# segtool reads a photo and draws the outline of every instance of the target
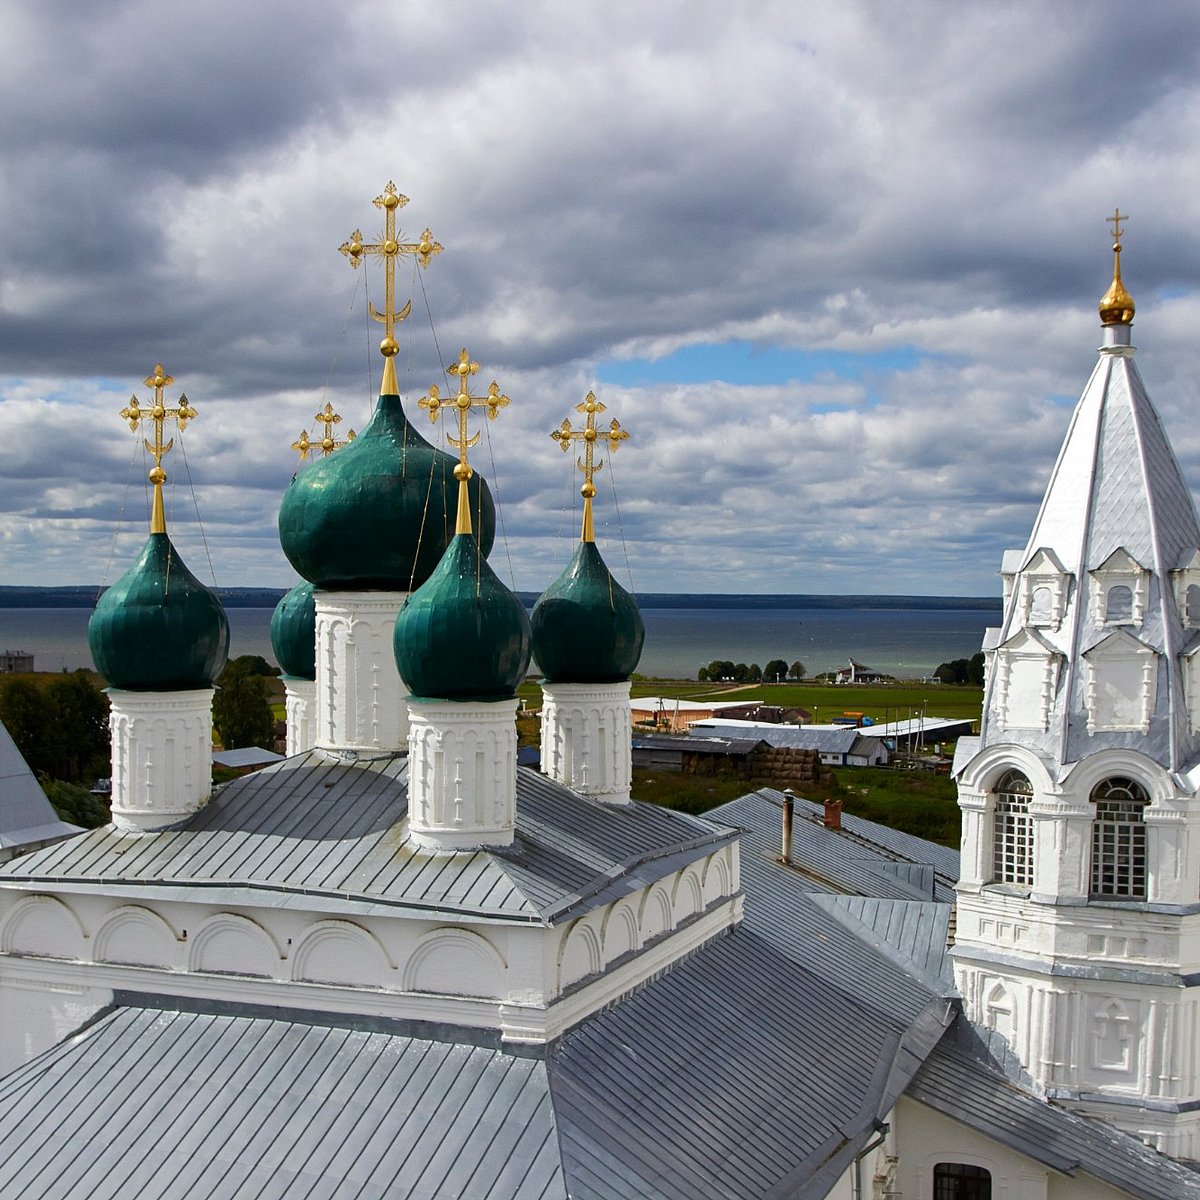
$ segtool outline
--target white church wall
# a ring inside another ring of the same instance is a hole
[[[890,1131],[883,1145],[862,1162],[863,1196],[883,1194],[898,1200],[926,1200],[934,1195],[934,1170],[938,1163],[962,1163],[983,1168],[992,1174],[992,1200],[1128,1200],[1128,1194],[1081,1172],[1072,1177],[1047,1168],[1039,1162],[913,1100],[903,1097],[888,1118]],[[852,1171],[848,1171],[839,1185],[848,1198]]]
[[[334,916],[316,902],[311,910],[114,897],[106,892],[25,895],[20,887],[0,887],[0,995],[11,989],[17,999],[3,1008],[8,1026],[0,1035],[0,1069],[11,1068],[61,1039],[120,990],[456,1023],[498,1030],[514,1040],[545,1041],[634,988],[741,919],[737,846],[729,845],[641,890],[598,907],[578,920],[549,925],[480,921],[473,926],[387,915]]]

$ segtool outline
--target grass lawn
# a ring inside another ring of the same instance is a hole
[[[814,723],[826,723],[848,711],[865,713],[878,722],[919,715],[924,704],[927,716],[980,719],[983,689],[977,687],[903,682],[887,685],[838,685],[806,682],[777,684],[743,685],[637,679],[631,692],[635,697],[660,695],[678,699],[758,702],[785,707],[801,707],[814,714]]]
[[[835,768],[833,783],[824,787],[805,786],[797,792],[805,799],[818,802],[828,798],[841,799],[844,811],[928,840],[957,848],[960,841],[960,820],[955,783],[947,777],[924,771],[907,771],[878,768]],[[758,789],[759,783],[730,776],[704,777],[672,772],[634,771],[632,793],[636,799],[660,804],[696,815]]]

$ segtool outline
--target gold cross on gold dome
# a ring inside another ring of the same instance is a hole
[[[394,183],[389,181],[383,193],[372,202],[385,211],[385,228],[381,241],[374,243],[364,243],[362,231],[357,228],[339,249],[349,260],[353,268],[357,269],[364,254],[382,256],[385,267],[385,303],[382,313],[369,304],[370,315],[385,326],[385,337],[379,346],[386,362],[381,394],[396,394],[397,388],[392,360],[399,348],[394,335],[396,323],[405,319],[411,311],[411,298],[398,313],[395,309],[395,268],[397,258],[412,254],[423,269],[427,267],[432,256],[442,253],[442,245],[434,241],[431,230],[426,228],[417,242],[400,242],[396,230],[396,211],[409,203],[408,198],[398,193]]]
[[[489,421],[495,419],[500,409],[509,406],[510,398],[501,393],[497,382],[492,380],[485,396],[471,396],[468,380],[480,371],[479,364],[472,360],[467,349],[463,348],[458,362],[446,369],[448,374],[458,379],[458,391],[455,395],[443,397],[437,385],[432,385],[427,394],[418,401],[419,407],[426,409],[432,422],[436,422],[443,409],[456,410],[458,422],[458,435],[447,434],[447,442],[459,450],[459,462],[454,471],[455,478],[459,481],[459,506],[456,533],[471,533],[469,510],[466,503],[466,483],[474,473],[469,464],[467,450],[480,442],[480,433],[467,437],[467,421],[472,408],[486,410]]]
[[[1106,218],[1106,222],[1111,224],[1114,241],[1119,241],[1123,231],[1120,223],[1129,219],[1128,214],[1121,214],[1118,206],[1111,217]]]
[[[592,500],[596,493],[593,476],[602,469],[603,460],[594,460],[594,447],[598,439],[608,440],[610,454],[615,452],[621,442],[629,437],[628,432],[622,429],[617,419],[613,418],[607,431],[596,429],[596,415],[606,411],[605,405],[597,400],[590,390],[584,401],[576,406],[576,411],[587,415],[584,426],[581,430],[572,430],[569,417],[565,419],[559,429],[552,432],[550,436],[558,442],[564,453],[568,451],[573,441],[583,441],[584,455],[577,459],[577,465],[584,475],[585,481],[581,488],[581,494],[584,499],[584,513],[581,540],[587,542],[595,541],[592,511]]]
[[[159,362],[155,367],[153,373],[144,380],[145,385],[154,388],[154,402],[149,408],[142,407],[136,395],[132,396],[130,403],[118,414],[129,422],[131,430],[136,432],[141,421],[153,422],[154,442],[144,436],[144,445],[154,458],[156,464],[150,471],[148,477],[154,488],[150,533],[162,533],[166,531],[162,489],[167,476],[161,465],[162,458],[173,448],[174,438],[163,441],[164,423],[169,419],[174,419],[181,433],[189,421],[197,416],[197,411],[191,407],[186,396],[182,392],[175,408],[167,407],[162,391],[174,381]]]
[[[327,402],[323,410],[315,414],[314,419],[325,426],[324,433],[320,440],[315,442],[311,441],[306,429],[302,431],[297,441],[292,443],[291,448],[299,453],[301,462],[306,461],[313,450],[319,450],[323,456],[327,456],[336,449],[353,441],[356,437],[356,431],[352,428],[348,431],[345,439],[339,440],[334,437],[332,427],[342,421],[342,416],[334,412],[331,403]]]

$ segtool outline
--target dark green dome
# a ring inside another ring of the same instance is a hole
[[[270,630],[272,646],[277,661],[285,676],[308,680],[315,679],[316,660],[315,642],[316,609],[313,583],[304,582],[291,589],[279,602],[273,613]]]
[[[530,658],[530,622],[523,605],[492,571],[472,534],[458,534],[425,584],[408,598],[397,618],[394,634],[395,656],[400,675],[416,697],[432,699],[490,701],[511,698],[526,675]]]
[[[565,572],[541,595],[532,613],[533,656],[548,682],[606,683],[627,680],[638,664],[644,641],[644,623],[636,602],[613,578],[594,542],[582,541]]]
[[[312,464],[294,479],[284,495],[279,512],[279,532],[284,553],[302,577],[324,589],[413,591],[429,577],[454,535],[458,489],[452,473],[455,459],[431,445],[408,423],[398,395],[380,396],[371,423],[354,441]],[[468,485],[473,518],[485,553],[491,550],[495,527],[494,506],[487,484],[476,474]]]
[[[227,617],[216,595],[191,574],[165,533],[152,533],[136,563],[100,597],[88,623],[88,640],[95,667],[111,687],[133,691],[191,690],[211,687],[228,660],[229,630]]]

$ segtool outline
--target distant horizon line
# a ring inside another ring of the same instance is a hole
[[[936,609],[1003,610],[1001,597],[908,593],[846,593],[680,592],[646,592],[633,593],[641,607],[800,608]],[[105,589],[99,585],[0,585],[0,608],[47,607],[89,607]],[[290,588],[280,586],[234,585],[213,588],[225,602],[237,607],[272,607]],[[531,604],[542,593],[517,589],[516,596]],[[32,605],[16,601],[36,601]]]

